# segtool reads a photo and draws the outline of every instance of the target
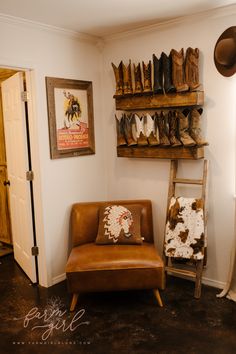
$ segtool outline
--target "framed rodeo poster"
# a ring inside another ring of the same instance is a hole
[[[49,135],[50,141],[50,153],[51,159],[84,155],[95,154],[94,128],[93,106],[92,87],[92,81],[86,81],[66,79],[46,77],[47,102],[48,108]]]

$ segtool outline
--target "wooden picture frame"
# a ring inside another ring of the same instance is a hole
[[[92,81],[86,81],[48,77],[46,77],[46,85],[49,129],[50,147],[50,155],[51,159],[84,155],[95,154],[94,124],[93,109]]]

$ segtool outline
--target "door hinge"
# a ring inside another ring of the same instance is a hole
[[[34,175],[33,171],[27,171],[26,174],[26,179],[29,181],[33,181],[34,177]]]
[[[39,250],[37,246],[33,246],[31,249],[31,252],[33,256],[38,256],[39,252]]]
[[[29,96],[28,91],[22,91],[21,94],[21,99],[23,102],[27,102],[29,98]]]

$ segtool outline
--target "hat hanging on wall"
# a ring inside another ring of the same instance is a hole
[[[217,41],[215,46],[214,53],[214,59],[215,65],[220,74],[221,74],[226,77],[232,76],[236,71],[236,26],[232,26],[225,30],[221,35]]]

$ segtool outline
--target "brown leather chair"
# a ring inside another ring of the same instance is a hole
[[[159,291],[158,289],[164,289],[165,281],[164,264],[154,245],[153,234],[152,206],[150,200],[122,200],[120,201],[92,202],[84,203],[77,203],[72,206],[70,225],[70,229],[72,240],[72,249],[66,267],[66,273],[69,292],[73,294],[70,310],[73,311],[77,303],[79,293],[89,292],[112,291],[139,289],[153,289],[155,295],[160,306],[163,306]],[[97,234],[99,222],[99,207],[114,204],[129,205],[133,204],[141,206],[141,233],[144,240],[143,245],[97,245],[95,241]]]

